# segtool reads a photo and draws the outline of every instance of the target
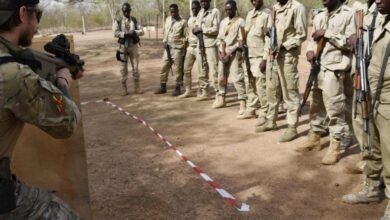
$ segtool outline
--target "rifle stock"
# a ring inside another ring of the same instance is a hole
[[[313,85],[315,80],[316,80],[319,72],[320,72],[321,68],[320,64],[321,56],[324,46],[325,48],[326,41],[324,37],[321,37],[317,44],[317,48],[315,57],[313,63],[312,61],[312,65],[310,73],[308,80],[306,84],[305,92],[304,93],[302,102],[299,107],[298,112],[299,117],[301,116],[303,108],[305,105],[308,99]]]

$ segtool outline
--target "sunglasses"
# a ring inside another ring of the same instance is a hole
[[[43,11],[41,9],[37,8],[27,8],[27,11],[31,12],[35,12],[36,18],[38,22],[39,23],[42,17]]]

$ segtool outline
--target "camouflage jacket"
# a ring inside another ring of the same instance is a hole
[[[67,138],[72,134],[77,124],[80,120],[80,113],[77,107],[73,101],[65,97],[60,90],[56,88],[53,84],[41,78],[27,66],[13,62],[0,65],[0,158],[7,157],[11,157],[17,140],[22,130],[24,123],[29,123],[36,126],[47,133],[56,138]],[[0,37],[0,57],[14,56],[19,53],[22,49]]]

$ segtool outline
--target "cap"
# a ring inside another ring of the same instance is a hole
[[[31,6],[35,5],[39,3],[39,0],[0,0],[0,25],[6,22],[13,14],[13,13],[21,7],[24,6]]]

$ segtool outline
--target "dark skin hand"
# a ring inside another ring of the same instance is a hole
[[[348,38],[347,42],[349,47],[352,52],[354,52],[357,44],[357,36],[356,34],[353,34]]]
[[[313,62],[315,58],[315,54],[314,51],[309,51],[306,53],[307,61],[309,61],[311,64]]]
[[[266,68],[267,64],[266,60],[262,60],[260,63],[259,67],[261,72],[264,73],[266,72]]]
[[[325,29],[321,29],[316,31],[312,34],[312,36],[315,41],[319,41],[320,38],[324,37],[326,31]]]

